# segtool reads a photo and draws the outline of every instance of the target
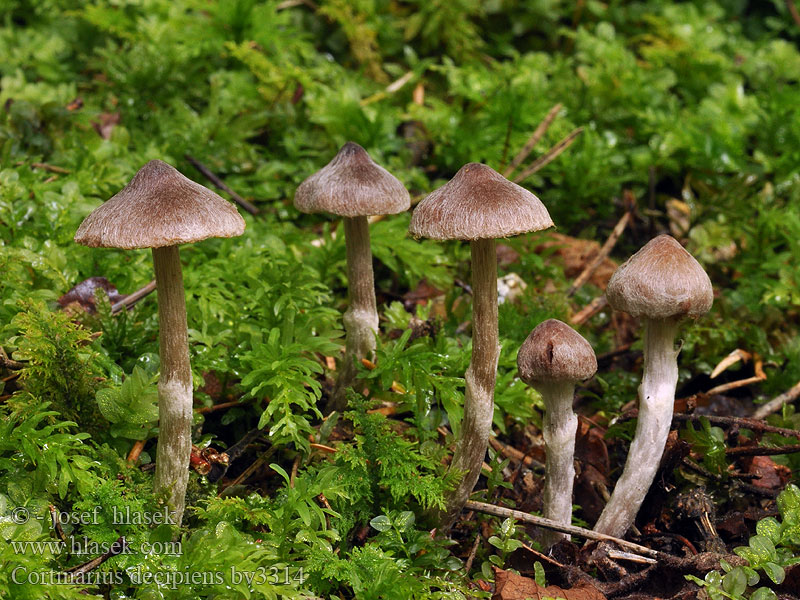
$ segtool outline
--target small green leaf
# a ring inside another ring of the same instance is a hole
[[[379,515],[370,520],[370,524],[373,528],[380,532],[384,532],[389,530],[392,526],[391,521],[388,516],[384,515]]]

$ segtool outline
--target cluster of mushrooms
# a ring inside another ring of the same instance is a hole
[[[166,497],[174,523],[180,523],[184,509],[191,448],[192,387],[184,293],[178,246],[211,237],[231,237],[243,234],[245,223],[230,203],[157,159],[146,164],[125,188],[90,214],[78,229],[74,241],[91,247],[152,248],[158,293],[160,330],[159,432],[154,489]],[[497,364],[499,356],[496,239],[553,227],[548,211],[536,196],[481,163],[464,165],[450,181],[427,196],[414,210],[409,230],[412,236],[444,240],[468,240],[471,246],[473,305],[471,361],[465,375],[464,418],[450,468],[463,475],[457,487],[448,494],[446,511],[440,515],[443,528],[450,525],[464,506],[479,477],[491,432]],[[687,317],[697,318],[709,310],[713,298],[710,280],[696,260],[673,238],[663,234],[647,244],[614,272],[606,292],[610,306],[640,318],[644,325],[644,364],[637,428],[623,472],[594,530],[620,538],[629,529],[654,478],[669,432],[678,373],[675,339],[680,322]],[[356,382],[358,360],[374,356],[378,323],[367,216],[401,213],[410,208],[410,196],[401,182],[372,160],[363,148],[349,141],[332,161],[297,187],[294,203],[300,211],[333,213],[344,218],[350,302],[343,318],[347,348],[328,410],[346,409],[346,390]],[[575,385],[593,376],[597,368],[595,353],[583,337],[561,321],[550,319],[535,327],[519,350],[517,359],[520,378],[540,392],[545,405],[543,434],[547,449],[543,505],[544,517],[570,525],[572,513],[573,459],[577,420],[572,408]],[[552,532],[543,540],[549,546],[565,536]]]

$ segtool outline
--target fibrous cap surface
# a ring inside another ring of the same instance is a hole
[[[188,179],[173,167],[159,160],[152,160],[139,170],[127,186],[87,216],[78,229],[74,237],[74,242],[93,247],[109,247],[126,249],[163,247],[199,241],[211,237],[234,237],[242,234],[246,224],[233,205],[210,190]]]
[[[578,333],[560,320],[550,319],[539,324],[529,335],[518,352],[517,362],[520,378],[528,384],[544,381],[582,381],[593,376],[597,369],[597,360],[591,345]]]
[[[711,307],[713,300],[713,292],[710,279],[699,263],[670,235],[660,235],[649,242],[618,268],[612,276],[607,287],[606,294],[609,303],[614,309],[626,312],[633,316],[660,319],[686,316],[696,318],[706,313]]]
[[[297,188],[294,199],[294,205],[298,210],[308,213],[324,212],[347,217],[394,214],[406,211],[410,206],[410,196],[403,184],[384,168],[374,162],[361,146],[353,142],[347,142],[327,165],[303,181]]]
[[[510,181],[486,165],[479,163],[470,163],[463,166],[449,182],[434,191],[419,203],[413,213],[409,231],[414,236],[443,240],[452,239],[468,240],[501,238],[549,228],[553,223],[546,208],[536,196],[524,188]]]

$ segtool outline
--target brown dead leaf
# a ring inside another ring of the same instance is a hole
[[[495,568],[495,593],[491,600],[541,600],[545,598],[558,598],[568,600],[606,600],[606,596],[589,584],[582,582],[572,588],[566,590],[557,586],[541,587],[533,579],[500,569]]]
[[[558,233],[552,232],[545,236],[544,241],[536,246],[533,251],[540,251],[546,249],[553,249],[555,255],[563,261],[565,274],[568,279],[574,279],[592,262],[599,252],[601,245],[596,241],[577,238]],[[611,258],[606,258],[595,270],[589,280],[590,283],[601,289],[605,289],[609,279],[618,266]]]
[[[79,283],[72,288],[58,299],[58,303],[62,308],[66,308],[71,305],[91,313],[95,313],[95,292],[98,288],[104,290],[107,294],[111,303],[113,304],[122,300],[125,296],[119,293],[115,286],[108,281],[105,277],[91,277]]]
[[[759,476],[751,482],[753,485],[762,488],[772,490],[780,489],[792,477],[787,467],[777,464],[768,456],[754,456],[748,462],[746,472],[749,474]]]
[[[90,122],[100,137],[107,140],[111,138],[114,127],[120,123],[121,118],[120,113],[100,113],[97,120],[93,120]]]

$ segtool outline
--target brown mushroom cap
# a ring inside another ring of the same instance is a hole
[[[470,163],[463,166],[449,182],[434,191],[419,203],[412,216],[409,232],[414,236],[443,240],[453,239],[470,240],[500,238],[550,228],[553,223],[546,208],[536,196],[524,188],[510,181],[486,165],[479,163]]]
[[[590,344],[576,331],[560,320],[548,319],[534,328],[522,345],[518,353],[517,362],[520,378],[530,385],[542,381],[583,381],[593,376],[597,370],[597,362],[595,353]]]
[[[665,234],[657,237],[650,241],[618,268],[612,276],[607,287],[606,296],[612,308],[626,312],[636,317],[645,317],[656,319],[687,316],[697,318],[709,310],[713,301],[713,291],[709,277],[698,262],[672,237]]]
[[[87,216],[78,229],[74,237],[74,242],[93,247],[108,247],[126,249],[163,247],[195,242],[211,237],[234,237],[242,234],[246,224],[233,205],[210,190],[188,179],[173,167],[159,160],[152,160],[140,169],[126,187]]]
[[[346,217],[394,214],[406,211],[410,206],[410,196],[403,184],[385,169],[373,161],[365,150],[359,145],[353,142],[347,142],[327,165],[303,181],[297,189],[294,198],[294,205],[300,211],[310,213],[325,212]]]

